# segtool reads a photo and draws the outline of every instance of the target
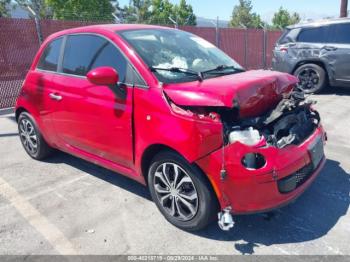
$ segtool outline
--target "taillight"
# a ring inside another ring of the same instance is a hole
[[[278,51],[287,53],[288,51],[288,47],[284,46],[280,46],[276,48]]]

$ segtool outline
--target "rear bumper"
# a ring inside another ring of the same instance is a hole
[[[208,176],[212,184],[217,195],[222,208],[231,206],[233,213],[240,214],[262,212],[283,206],[294,200],[303,193],[306,189],[315,179],[320,172],[326,161],[325,157],[320,161],[316,168],[309,170],[301,182],[296,187],[286,191],[281,190],[281,180],[284,187],[285,182],[301,170],[310,165],[312,161],[309,151],[310,146],[320,137],[325,141],[325,134],[322,127],[318,127],[314,132],[306,141],[299,145],[290,145],[282,149],[271,147],[254,148],[243,145],[238,142],[225,147],[225,169],[227,173],[226,179],[221,179],[220,174],[223,152],[219,150],[196,162]],[[262,168],[255,170],[248,170],[241,164],[241,160],[244,155],[252,152],[262,154],[266,160],[266,164]]]

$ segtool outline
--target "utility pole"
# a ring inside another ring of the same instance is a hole
[[[248,54],[248,30],[247,25],[246,27],[243,23],[239,23],[239,24],[244,30],[244,67],[247,68],[248,64],[248,56],[247,58]]]
[[[340,15],[340,17],[347,17],[348,1],[349,0],[341,0]]]
[[[30,11],[34,18],[36,28],[39,44],[41,45],[43,41],[43,38],[41,28],[39,17],[39,16],[28,4],[27,9]]]
[[[114,18],[115,19],[114,22],[118,24],[121,24],[123,22],[121,20],[116,14],[112,13],[112,15]]]
[[[267,63],[266,59],[267,49],[267,29],[265,24],[260,24],[261,28],[262,26],[263,32],[263,68],[266,69]]]
[[[219,38],[220,40],[219,35],[219,17],[217,16],[216,22],[215,22],[211,20],[209,21],[215,26],[216,40],[216,46],[219,47],[220,45]]]
[[[174,24],[174,28],[177,29],[178,29],[178,25],[177,18],[175,21],[172,17],[168,17],[169,20]]]
[[[219,25],[219,16],[217,16],[216,23],[216,44],[219,49],[220,47],[220,40]]]

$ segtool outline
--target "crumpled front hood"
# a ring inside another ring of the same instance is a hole
[[[176,84],[163,84],[164,91],[169,98],[176,104],[180,106],[197,106],[226,107],[231,108],[238,105],[240,117],[251,117],[260,115],[272,108],[282,99],[282,94],[290,91],[294,85],[298,82],[297,78],[288,74],[279,72],[263,70],[255,70],[205,80],[202,82],[195,82]]]

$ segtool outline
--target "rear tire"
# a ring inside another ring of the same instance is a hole
[[[34,119],[30,114],[26,112],[22,112],[18,119],[18,129],[21,142],[25,150],[32,159],[41,160],[47,157],[52,154],[53,150],[46,142],[40,132],[36,123]]]
[[[314,93],[318,93],[322,91],[325,87],[327,83],[327,77],[326,73],[324,69],[318,65],[309,63],[310,64],[305,64],[297,68],[294,73],[295,76],[298,77],[299,81],[298,87],[302,89],[305,93],[309,94]]]
[[[197,167],[190,164],[182,157],[176,153],[171,151],[163,151],[155,156],[149,169],[148,180],[149,189],[153,200],[160,211],[169,222],[179,228],[189,231],[196,231],[204,228],[214,220],[218,211],[218,201],[209,183],[201,171]]]

